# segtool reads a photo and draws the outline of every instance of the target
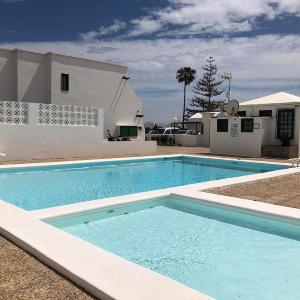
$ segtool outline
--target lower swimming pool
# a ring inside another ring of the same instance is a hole
[[[176,197],[168,197],[119,207],[111,207],[101,211],[49,220],[47,222],[69,233],[145,267],[167,276],[175,280],[220,300],[255,299],[273,300],[278,299],[291,300],[300,299],[300,224],[285,221],[236,209],[229,209],[219,205],[207,204]]]
[[[121,160],[113,160],[102,162],[96,162],[56,165],[48,165],[19,168],[0,168],[0,199],[8,202],[27,210],[35,210],[79,202],[124,195],[203,182],[271,171],[288,168],[287,166],[275,164],[269,164],[231,160],[215,159],[200,157],[177,156],[173,157]]]

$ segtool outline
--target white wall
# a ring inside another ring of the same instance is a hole
[[[40,54],[36,54],[24,51],[15,51],[17,58],[17,64],[18,92],[17,97],[18,101],[36,103],[50,103],[51,99],[50,98],[49,90],[50,86],[50,68],[48,60],[47,55]]]
[[[193,147],[207,147],[206,144],[206,140],[204,136],[202,135],[190,135],[180,134],[176,134],[175,137],[175,144],[180,146]],[[168,134],[163,136],[167,136],[167,142],[164,144],[167,145],[173,144],[174,135],[172,134]],[[155,137],[159,138],[163,135],[159,134],[148,134],[147,133],[146,138],[147,141],[151,141],[153,137]]]
[[[15,57],[16,53],[12,51],[0,49],[0,101],[10,101],[17,100],[17,79],[16,81],[17,76],[16,61]]]
[[[241,118],[228,118],[229,121],[228,132],[217,132],[217,118],[211,118],[210,137],[210,149],[211,153],[215,154],[232,155],[242,156],[259,157],[261,156],[261,146],[266,142],[268,142],[268,128],[270,128],[270,118],[254,118],[254,124],[258,124],[259,128],[260,129],[256,129],[252,132],[241,132]],[[238,128],[238,135],[235,137],[232,136],[231,131],[231,124],[237,124]]]
[[[137,111],[142,111],[141,99],[136,96],[130,84],[130,80],[125,80],[121,78],[127,74],[127,67],[120,66],[103,63],[97,63],[86,60],[73,58],[65,56],[52,54],[51,57],[52,62],[51,83],[51,95],[52,103],[59,103],[69,105],[86,105],[103,108],[104,112],[104,130],[109,129],[113,135],[120,135],[116,125],[139,125],[143,127],[143,122],[138,118],[136,118]],[[66,73],[70,75],[70,83],[69,92],[62,92],[60,89],[60,77],[61,73]],[[144,129],[139,137],[144,140]]]
[[[50,158],[74,156],[89,156],[97,153],[97,148],[101,147],[103,131],[103,112],[98,108],[98,117],[99,119],[98,126],[67,126],[45,125],[38,125],[39,114],[38,104],[33,104],[29,104],[29,119],[28,124],[19,125],[13,124],[0,124],[0,152],[6,154],[5,160],[31,159],[38,158]]]
[[[205,147],[205,137],[202,135],[182,135],[178,134],[180,135],[175,135],[175,144],[178,145],[190,147]]]
[[[281,145],[281,141],[280,140],[276,138],[276,114],[278,109],[282,109],[287,108],[289,109],[294,108],[295,110],[295,129],[294,136],[295,138],[290,141],[291,145],[297,146],[300,144],[299,141],[299,137],[300,131],[299,133],[300,121],[300,107],[296,107],[295,105],[291,104],[271,105],[267,105],[245,106],[241,103],[239,111],[246,111],[247,113],[247,117],[255,117],[259,116],[259,110],[272,110],[272,118],[269,119],[271,120],[270,127],[268,134],[269,141],[267,145]]]
[[[125,142],[119,141],[113,142],[103,141],[102,145],[101,146],[101,155],[108,156],[113,156],[134,155],[151,155],[156,154],[157,150],[157,145],[156,141],[149,141],[134,140],[130,141],[123,141]]]
[[[39,104],[29,103],[29,113],[28,124],[18,125],[13,123],[11,124],[0,123],[0,152],[7,155],[0,160],[21,160],[44,159],[58,158],[87,157],[95,157],[105,155],[110,155],[121,156],[125,154],[154,154],[156,151],[156,142],[135,141],[111,143],[103,140],[103,110],[98,109],[98,121],[97,126],[89,126],[39,125]]]
[[[210,131],[211,121],[210,121],[214,113],[206,112],[202,112],[203,131],[203,135],[201,136],[203,137],[202,141],[201,146],[206,147],[210,147]]]

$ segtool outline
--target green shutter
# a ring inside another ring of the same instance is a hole
[[[123,137],[127,137],[128,135],[128,131],[126,126],[120,126],[120,136]]]
[[[228,132],[228,119],[217,119],[217,132]]]
[[[128,129],[129,133],[128,136],[132,137],[136,137],[137,135],[137,126],[129,126]]]
[[[241,132],[253,132],[254,122],[253,118],[243,118],[245,119],[241,119]]]
[[[262,117],[272,117],[272,110],[260,110],[259,112],[259,116]]]
[[[137,137],[137,130],[138,130],[137,126],[120,126],[120,137]]]

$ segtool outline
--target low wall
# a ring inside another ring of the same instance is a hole
[[[287,147],[270,145],[264,145],[266,146],[262,146],[262,156],[265,157],[282,158],[287,159],[294,158],[298,157],[298,147],[296,146],[291,146]]]
[[[205,144],[204,137],[201,135],[175,135],[175,144],[178,145],[190,147],[197,147],[195,146],[201,147],[205,146]]]
[[[267,139],[265,129],[268,128],[268,120],[261,118],[254,118],[255,129],[251,132],[241,132],[241,118],[229,118],[228,127],[228,132],[217,132],[217,118],[211,118],[210,137],[210,149],[211,153],[215,154],[230,155],[245,156],[254,157],[261,157],[261,147],[266,139]]]
[[[123,141],[115,142],[99,141],[95,142],[83,141],[80,142],[65,138],[63,139],[45,143],[41,143],[37,146],[33,147],[32,144],[22,143],[14,143],[9,145],[9,147],[1,147],[1,152],[6,154],[6,156],[0,158],[0,161],[17,161],[41,159],[49,159],[62,158],[66,159],[108,156],[138,155],[151,155],[156,153],[157,149],[157,144],[153,141],[145,142],[147,141]],[[80,134],[77,136],[84,136]]]
[[[10,125],[0,125],[0,134],[1,138],[0,143],[0,152],[5,154],[6,156],[1,158],[1,160],[30,160],[34,159],[75,157],[96,155],[101,147],[101,132],[98,132],[97,128],[89,127],[70,127],[64,126],[60,127],[48,126],[24,126],[20,127],[15,125]]]
[[[4,102],[0,102],[3,107],[0,107],[0,152],[5,154],[0,160],[4,161],[25,160],[41,159],[83,157],[95,157],[105,155],[121,156],[131,154],[154,154],[156,151],[156,142],[134,141],[122,142],[114,143],[103,140],[103,113],[102,109],[87,107],[50,105],[31,103],[21,106],[18,103],[12,102],[8,104]]]
[[[175,137],[175,144],[177,145],[189,147],[208,147],[207,142],[207,138],[202,135],[192,135],[176,134]],[[163,135],[159,134],[147,134],[146,136],[146,140],[149,141],[153,140],[153,139],[157,140],[159,144],[164,145],[173,145],[173,143],[174,135],[172,134]],[[162,142],[163,138],[165,139],[165,142]]]
[[[102,145],[102,149],[101,151],[103,155],[107,156],[112,155],[110,156],[135,155],[151,155],[156,153],[157,151],[157,145],[156,141],[144,141],[135,140],[131,141],[112,141],[114,142],[103,141]]]

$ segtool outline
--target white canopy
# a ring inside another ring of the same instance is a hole
[[[201,122],[202,120],[202,113],[197,113],[193,115],[189,118],[188,117],[188,122]]]

